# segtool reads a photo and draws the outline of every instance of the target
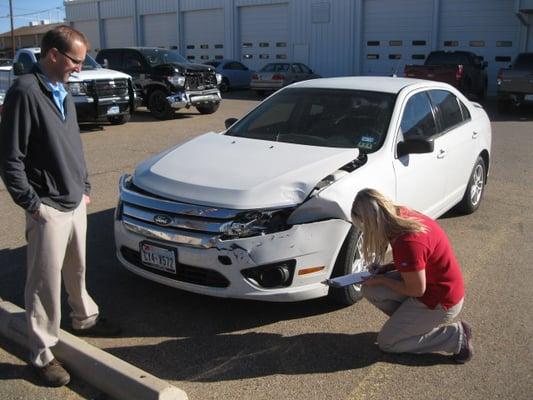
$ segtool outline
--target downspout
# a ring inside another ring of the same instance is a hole
[[[528,49],[529,33],[530,26],[527,19],[524,15],[520,10],[520,6],[521,0],[515,0],[515,14],[520,21],[521,22],[520,37],[523,40],[520,40],[520,51],[525,51]]]

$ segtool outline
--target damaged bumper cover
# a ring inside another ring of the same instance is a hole
[[[219,90],[215,88],[216,89],[212,89],[200,91],[186,91],[178,93],[172,95],[167,97],[167,101],[168,101],[172,108],[177,109],[200,105],[204,104],[219,103],[221,100],[221,96]]]

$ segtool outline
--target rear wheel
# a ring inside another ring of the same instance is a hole
[[[202,105],[196,106],[196,109],[202,114],[211,114],[217,111],[220,103],[214,103],[212,104],[206,105]]]
[[[228,92],[230,88],[229,82],[227,78],[223,78],[219,86],[219,90],[222,92]]]
[[[150,95],[148,101],[148,107],[151,113],[155,118],[160,119],[169,119],[173,114],[173,110],[171,106],[166,98],[166,94],[161,90],[154,90]]]
[[[479,208],[484,190],[486,181],[486,166],[482,157],[478,157],[475,164],[468,182],[467,187],[462,200],[458,205],[458,209],[465,214],[471,214]]]
[[[349,232],[342,247],[334,266],[331,278],[346,275],[351,273],[364,271],[366,267],[362,255],[362,234],[353,226]],[[336,303],[343,305],[351,305],[362,299],[361,289],[361,285],[351,285],[341,288],[330,288],[328,295],[330,299]]]

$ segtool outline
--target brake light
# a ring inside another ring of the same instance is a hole
[[[285,78],[285,76],[281,74],[275,74],[272,76],[272,80],[284,80]]]
[[[455,77],[456,81],[460,81],[462,79],[464,70],[463,65],[458,65],[457,68]]]
[[[251,78],[253,80],[258,80],[259,78],[257,74],[253,74]]]
[[[501,84],[503,80],[503,70],[504,69],[500,68],[497,75],[497,85],[501,85]]]

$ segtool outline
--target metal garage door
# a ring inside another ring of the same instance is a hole
[[[364,1],[362,60],[362,75],[402,75],[405,64],[422,64],[431,48],[432,20],[433,16],[433,0],[397,0],[393,2],[389,0]]]
[[[130,46],[134,46],[135,43],[132,18],[128,17],[129,18],[112,18],[104,19],[105,45],[108,48]]]
[[[464,50],[471,51],[483,57],[488,63],[488,72],[489,94],[496,94],[496,78],[499,68],[508,66],[512,58],[519,52],[520,24],[515,14],[514,0],[489,0],[465,2],[460,0],[441,1],[441,27],[439,48],[447,50]]]
[[[242,62],[252,69],[258,70],[266,64],[270,62],[282,61],[287,61],[289,57],[289,49],[288,45],[289,41],[288,4],[275,4],[273,5],[249,6],[239,8],[239,22],[240,30],[239,34],[240,58]]]
[[[177,21],[176,13],[166,13],[164,14],[155,14],[142,16],[142,31],[143,35],[142,42],[144,46],[163,47],[170,48],[174,46],[178,46]]]
[[[188,11],[183,13],[184,29],[183,35],[184,35],[185,55],[190,61],[200,63],[212,59],[219,59],[224,57],[224,14],[223,9],[208,9],[206,10]]]
[[[100,42],[98,24],[97,20],[91,20],[89,21],[77,21],[73,22],[73,27],[78,30],[84,33],[87,37],[90,43],[91,49],[90,54],[95,55],[101,47]]]

